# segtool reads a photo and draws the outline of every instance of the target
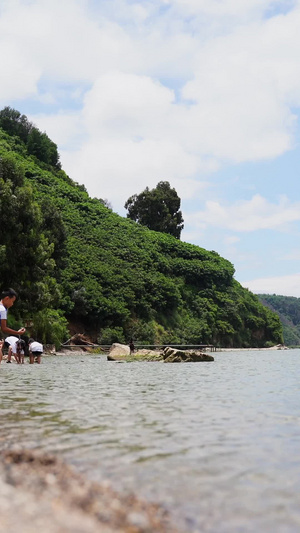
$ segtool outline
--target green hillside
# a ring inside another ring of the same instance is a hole
[[[288,346],[296,346],[300,345],[300,298],[283,296],[279,295],[259,294],[258,296],[261,302],[273,311],[277,313],[281,321],[283,328],[284,343]]]
[[[66,334],[66,320],[73,331],[86,332],[100,343],[127,342],[131,336],[140,343],[212,343],[217,345],[243,347],[272,345],[282,342],[282,329],[277,315],[261,304],[257,297],[243,287],[233,278],[234,266],[217,254],[179,240],[169,235],[152,231],[112,212],[101,199],[90,198],[84,187],[72,181],[61,169],[56,145],[36,128],[32,140],[32,125],[20,114],[1,121],[0,115],[0,235],[0,270],[1,288],[12,286],[20,293],[20,299],[10,315],[17,322],[27,321],[31,329],[41,340],[59,342]]]

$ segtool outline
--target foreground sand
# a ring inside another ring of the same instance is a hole
[[[97,532],[106,533],[118,532],[133,533],[176,533],[176,527],[170,523],[167,513],[161,506],[145,502],[132,495],[126,496],[118,494],[107,485],[100,485],[87,480],[62,461],[56,457],[27,450],[20,451],[5,451],[0,453],[0,533],[93,533]]]

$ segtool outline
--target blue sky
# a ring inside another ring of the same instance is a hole
[[[282,294],[300,297],[300,195],[298,181],[300,154],[299,108],[300,104],[300,0],[293,0],[92,0],[0,0],[0,107],[11,106],[25,114],[58,145],[63,167],[73,180],[85,184],[91,196],[108,199],[115,211],[125,217],[124,204],[128,197],[163,180],[169,181],[181,198],[185,226],[181,239],[215,251],[235,264],[237,280],[252,291]]]

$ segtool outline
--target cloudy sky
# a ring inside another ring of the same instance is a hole
[[[115,212],[125,217],[124,203],[131,195],[156,186],[159,181],[169,181],[179,194],[185,223],[182,240],[216,251],[235,265],[237,280],[254,292],[267,292],[300,297],[300,191],[298,174],[300,169],[299,122],[300,90],[300,0],[50,0],[0,0],[0,108],[8,105],[25,114],[57,144],[63,167],[72,179],[85,185],[90,195],[109,200]]]

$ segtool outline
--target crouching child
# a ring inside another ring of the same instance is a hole
[[[11,363],[11,359],[13,354],[13,348],[18,340],[18,337],[14,336],[7,336],[4,342],[3,348],[8,349],[7,363]]]
[[[33,364],[35,359],[38,364],[42,363],[41,362],[41,357],[43,353],[43,345],[32,338],[30,338],[29,341],[29,360],[30,364]]]
[[[26,346],[26,344],[24,340],[22,339],[18,339],[15,344],[15,352],[13,349],[13,353],[16,360],[18,364],[24,364],[24,357]]]
[[[26,348],[26,343],[24,340],[14,336],[10,336],[5,339],[4,344],[4,348],[8,348],[8,352],[7,363],[11,363],[11,361],[12,355],[18,364],[23,364],[24,362],[24,355]]]

